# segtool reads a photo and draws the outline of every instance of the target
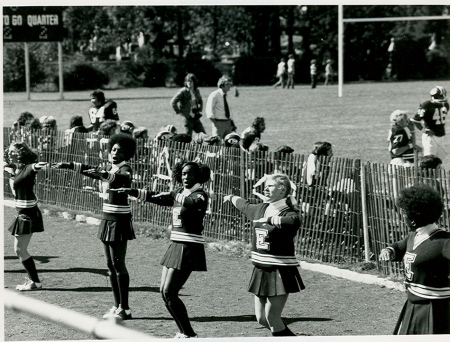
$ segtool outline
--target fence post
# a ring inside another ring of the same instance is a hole
[[[368,262],[370,261],[369,239],[368,220],[366,195],[367,197],[366,180],[366,165],[365,163],[361,165],[361,175],[360,179],[361,183],[361,199],[362,209],[363,229],[364,245],[365,257],[365,261]]]

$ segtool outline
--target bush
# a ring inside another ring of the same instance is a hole
[[[3,45],[4,49],[3,54],[3,84],[5,92],[24,91],[26,90],[25,59],[24,49],[22,44],[12,44],[8,43]],[[45,75],[38,60],[30,50],[29,56],[30,70],[30,81],[31,85],[35,85],[45,79]]]
[[[64,71],[64,90],[85,90],[92,89],[101,88],[109,82],[109,78],[106,74],[87,63],[78,63],[70,66],[68,71]],[[55,83],[58,84],[59,80],[59,76],[55,76]]]
[[[148,87],[164,87],[165,85],[166,79],[169,69],[166,63],[162,62],[159,62],[143,66],[144,70],[144,75],[143,86]]]
[[[238,58],[235,64],[234,79],[234,84],[262,85],[272,84],[276,73],[276,68],[279,61],[272,57],[254,57],[246,56]]]
[[[202,59],[200,54],[190,54],[185,59],[181,60],[176,63],[174,72],[176,76],[175,77],[175,83],[180,86],[184,86],[184,80],[185,76],[189,73],[194,73],[199,81],[199,86],[216,86],[218,80],[223,74],[217,69],[214,66],[210,61]]]

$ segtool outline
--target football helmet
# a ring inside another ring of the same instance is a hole
[[[436,86],[430,90],[430,94],[433,99],[438,100],[445,100],[446,98],[446,91],[444,87],[440,86]]]
[[[390,114],[390,121],[393,123],[397,123],[402,119],[404,118],[407,119],[407,112],[403,110],[396,110]]]

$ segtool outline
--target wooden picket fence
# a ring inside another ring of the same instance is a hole
[[[320,159],[319,176],[316,183],[310,187],[306,185],[304,167],[308,156],[297,154],[279,156],[271,152],[246,153],[242,149],[199,145],[138,140],[136,156],[130,162],[133,169],[133,187],[158,191],[168,191],[179,185],[172,183],[171,168],[177,161],[197,161],[207,164],[211,169],[211,180],[204,185],[211,197],[205,223],[204,235],[213,239],[251,241],[250,222],[231,205],[222,201],[225,195],[233,194],[258,202],[257,196],[252,195],[253,187],[260,178],[277,170],[288,175],[296,188],[296,197],[302,218],[302,225],[296,238],[296,251],[299,256],[332,263],[349,263],[372,261],[386,274],[399,275],[402,271],[401,263],[379,262],[378,256],[382,248],[406,235],[408,231],[395,205],[395,199],[400,189],[415,182],[423,182],[439,188],[447,207],[450,176],[443,170],[430,170],[422,175],[414,168],[403,168],[385,164],[362,163],[357,159],[336,158],[336,157]],[[107,159],[107,137],[100,137],[90,134],[55,132],[44,137],[41,132],[17,132],[4,127],[4,146],[8,146],[12,141],[24,141],[39,152],[40,160],[49,162],[76,161],[94,166],[106,164]],[[41,202],[76,211],[85,211],[101,214],[102,200],[99,196],[99,182],[69,171],[48,168],[38,174],[35,191]],[[168,227],[171,223],[170,208],[131,200],[133,220]],[[441,227],[449,228],[449,219],[447,209],[441,219]],[[6,197],[13,197],[8,182],[4,182],[4,193]],[[262,193],[262,187],[255,190]]]

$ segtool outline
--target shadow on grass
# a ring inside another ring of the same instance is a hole
[[[111,287],[106,287],[90,286],[88,287],[66,288],[52,288],[46,287],[41,290],[45,291],[66,292],[110,292],[112,291]],[[130,292],[152,292],[159,293],[159,287],[150,287],[144,286],[142,287],[130,287]]]
[[[194,317],[190,318],[191,321],[202,322],[256,322],[256,315],[241,315],[239,316],[206,316]],[[315,317],[299,317],[297,318],[283,318],[284,324],[288,325],[295,322],[303,322],[310,321],[315,322],[326,321],[330,321],[334,320],[329,318]],[[170,317],[133,317],[133,320],[156,320],[154,321],[162,320],[169,321],[174,319]]]
[[[106,276],[108,276],[108,271],[105,269],[82,268],[78,268],[58,269],[42,269],[38,268],[38,273],[89,273],[101,275]],[[25,273],[25,270],[5,270],[4,273]]]
[[[60,257],[56,256],[33,256],[33,259],[38,261],[41,263],[46,263],[50,262],[50,259],[55,259]],[[16,256],[4,256],[4,260],[17,260],[20,259]]]

